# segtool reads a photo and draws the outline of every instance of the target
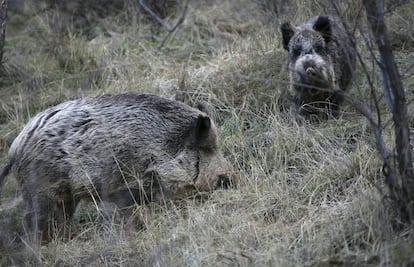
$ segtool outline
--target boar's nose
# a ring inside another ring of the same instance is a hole
[[[218,178],[216,186],[219,188],[227,189],[228,188],[231,186],[231,181],[229,176],[225,174],[221,174],[223,175],[219,175]]]

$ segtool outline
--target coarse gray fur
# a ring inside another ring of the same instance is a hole
[[[130,205],[162,200],[190,190],[206,191],[231,182],[232,168],[222,155],[218,147],[216,126],[206,113],[179,102],[148,94],[127,93],[119,95],[105,95],[66,102],[43,111],[30,120],[11,145],[9,152],[9,163],[2,172],[0,178],[0,183],[8,173],[12,172],[18,181],[26,207],[25,222],[29,230],[45,233],[48,229],[49,222],[53,221],[60,227],[70,220],[80,199],[88,199],[97,202],[111,202],[122,208]]]
[[[281,25],[281,29],[283,41],[283,47],[289,52],[288,57],[288,67],[291,85],[291,89],[295,99],[295,102],[301,114],[308,116],[326,114],[335,116],[339,116],[339,106],[343,100],[338,91],[346,91],[352,79],[354,70],[356,57],[352,39],[353,37],[346,32],[344,25],[338,17],[330,16],[318,16],[297,27],[292,26],[288,21]]]

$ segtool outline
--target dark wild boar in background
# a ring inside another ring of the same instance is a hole
[[[356,55],[353,46],[352,38],[346,31],[344,25],[339,18],[331,16],[318,16],[299,26],[295,27],[288,22],[282,23],[281,28],[283,46],[288,52],[288,69],[290,77],[291,88],[294,98],[295,104],[301,114],[308,118],[316,117],[319,118],[325,118],[331,116],[337,117],[339,114],[339,106],[343,100],[339,91],[346,91],[352,79],[355,65],[355,61]]]

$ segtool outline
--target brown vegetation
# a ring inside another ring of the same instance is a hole
[[[382,195],[386,171],[376,148],[375,133],[366,119],[351,104],[344,104],[339,117],[319,124],[298,123],[291,111],[286,55],[278,29],[281,22],[288,20],[297,25],[317,15],[331,14],[340,16],[357,39],[358,61],[354,79],[348,92],[353,100],[367,100],[366,105],[375,111],[372,118],[381,118],[381,134],[393,160],[395,136],[391,113],[383,96],[381,75],[374,56],[378,54],[370,34],[370,27],[361,1],[344,1],[334,6],[328,1],[237,0],[215,1],[190,1],[184,22],[169,37],[161,50],[157,50],[160,41],[145,37],[154,33],[154,26],[139,15],[137,1],[126,1],[127,8],[103,17],[96,16],[84,26],[56,32],[50,13],[32,9],[32,13],[9,11],[2,74],[0,82],[0,165],[6,166],[6,154],[11,143],[31,117],[40,111],[67,100],[105,93],[135,92],[156,94],[189,102],[206,101],[213,107],[218,123],[220,146],[226,157],[241,172],[239,188],[211,192],[164,203],[135,206],[133,218],[138,230],[132,231],[113,217],[113,223],[104,223],[95,206],[81,202],[74,215],[78,233],[68,241],[57,238],[44,247],[26,241],[14,246],[24,235],[21,225],[22,206],[14,177],[7,177],[1,193],[0,224],[0,265],[48,265],[218,266],[227,265],[264,266],[402,266],[413,264],[413,226],[404,222],[395,228],[396,211]],[[388,12],[384,16],[407,98],[407,121],[412,136],[414,104],[413,58],[412,1],[395,7],[395,1],[385,1]],[[170,25],[174,24],[180,13],[162,18]],[[161,30],[155,33],[162,39],[168,32]]]

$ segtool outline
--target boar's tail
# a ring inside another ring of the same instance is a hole
[[[1,170],[0,175],[0,190],[1,190],[4,178],[9,174],[12,166],[12,162],[10,162]]]

